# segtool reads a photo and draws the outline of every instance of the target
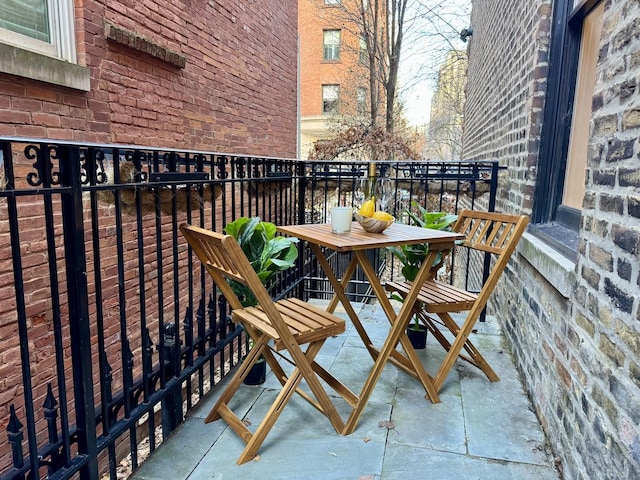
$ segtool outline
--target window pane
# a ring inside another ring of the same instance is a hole
[[[359,61],[364,64],[368,63],[367,44],[365,38],[362,36],[360,36],[359,43]]]
[[[339,85],[322,85],[323,107],[323,113],[332,113],[337,112],[338,99],[339,93]]]
[[[366,88],[362,87],[358,87],[357,92],[357,103],[358,113],[359,115],[363,115],[367,113],[366,104],[367,96],[367,92]]]
[[[0,27],[9,30],[46,42],[50,42],[50,37],[47,0],[3,0],[0,10]]]
[[[324,33],[323,44],[324,42],[324,60],[338,60],[340,55],[340,30],[325,30]]]
[[[602,27],[602,16],[605,2],[601,2],[599,6],[588,15],[584,22],[580,50],[579,63],[576,84],[574,106],[563,194],[563,205],[577,209],[581,209],[585,190],[585,177],[589,132],[589,124],[591,117],[592,101],[596,72],[596,66],[599,52],[600,34]]]

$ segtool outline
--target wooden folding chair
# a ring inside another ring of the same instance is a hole
[[[469,259],[486,263],[486,254],[491,255],[489,274],[478,294],[434,279],[426,281],[422,286],[413,311],[444,348],[447,354],[433,379],[434,388],[438,393],[458,357],[462,358],[483,371],[490,381],[499,381],[498,376],[470,340],[469,336],[494,289],[529,221],[527,216],[521,216],[465,210],[460,213],[453,227],[454,232],[465,234],[465,241],[457,248],[464,247],[469,249]],[[389,291],[396,292],[405,297],[411,286],[410,282],[389,282],[384,287]],[[465,321],[459,326],[450,314],[467,311]],[[441,329],[443,325],[454,337],[453,342],[449,341]],[[471,251],[480,252],[474,255]],[[432,398],[434,402],[440,401]]]
[[[344,423],[320,382],[320,377],[353,406],[357,400],[356,396],[314,361],[326,338],[345,332],[345,320],[298,299],[288,299],[274,302],[260,280],[234,237],[184,224],[179,229],[231,306],[233,322],[240,322],[253,341],[253,346],[217,402],[207,416],[205,424],[222,417],[247,445],[236,463],[241,464],[253,459],[264,440],[285,406],[294,393],[298,393],[327,417],[337,432],[342,434]],[[253,434],[242,421],[230,408],[228,404],[253,365],[263,355],[283,387],[266,415]],[[251,290],[258,302],[258,306],[244,307],[228,283],[229,280],[242,283]],[[295,368],[288,377],[275,356],[294,364]],[[300,384],[304,378],[313,395],[301,389]],[[282,350],[287,350],[291,358],[287,359],[281,354],[273,354]],[[309,344],[305,352],[299,346]]]

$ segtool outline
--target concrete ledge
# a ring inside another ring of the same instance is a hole
[[[81,66],[7,44],[0,43],[0,72],[50,83],[84,91],[90,91],[90,73],[88,67]]]
[[[576,282],[575,263],[565,257],[535,236],[529,233],[525,233],[521,239],[518,248],[518,252],[565,298],[569,298],[572,289]]]

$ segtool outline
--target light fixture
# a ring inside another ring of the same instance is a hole
[[[473,34],[473,30],[471,27],[463,29],[460,33],[460,39],[464,42],[466,43],[467,41],[467,37],[472,36]]]

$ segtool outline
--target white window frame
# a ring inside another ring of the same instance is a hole
[[[0,28],[0,42],[9,45],[22,49],[31,51],[71,63],[77,63],[77,58],[75,40],[75,32],[74,9],[73,0],[47,0],[48,15],[49,19],[50,42],[41,41],[28,36],[4,28]]]
[[[364,35],[360,35],[359,42],[359,62],[365,65],[369,63],[369,59],[366,39],[365,39]]]
[[[328,29],[323,31],[323,59],[326,61],[339,61],[340,57],[341,29]],[[335,40],[334,35],[337,31],[337,42],[328,42]]]
[[[335,84],[326,84],[322,86],[322,110],[323,114],[331,115],[338,112],[339,104],[339,85]],[[324,108],[330,103],[334,107],[330,109]]]

